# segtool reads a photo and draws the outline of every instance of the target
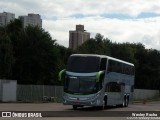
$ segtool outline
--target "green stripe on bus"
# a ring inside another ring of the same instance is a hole
[[[99,82],[101,74],[105,72],[103,71],[99,71],[98,73],[97,71],[96,78],[96,82]]]
[[[64,74],[65,70],[66,69],[64,69],[60,71],[59,74],[59,81],[63,80],[62,79],[62,75]]]

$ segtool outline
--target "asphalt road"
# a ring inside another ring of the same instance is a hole
[[[113,106],[114,107],[108,107],[104,110],[103,111],[98,109],[98,108],[89,107],[79,108],[78,110],[74,110],[73,111],[72,106],[64,105],[60,103],[0,103],[0,111],[3,112],[5,111],[10,112],[16,112],[21,113],[26,111],[31,112],[37,112],[41,113],[42,111],[42,118],[3,118],[1,117],[0,119],[8,120],[25,120],[29,119],[38,120],[83,120],[127,120],[131,119],[133,120],[137,120],[140,118],[132,118],[135,117],[131,114],[134,113],[136,113],[136,115],[140,115],[140,117],[142,117],[141,115],[148,113],[148,111],[151,111],[151,113],[155,113],[156,114],[158,110],[158,117],[160,114],[160,102],[149,102],[145,104],[139,103],[130,104],[128,107],[123,107],[125,108]],[[51,116],[51,117],[45,117],[43,115],[44,112],[46,116],[47,115]],[[52,118],[53,114],[54,114],[54,118],[53,116]],[[153,120],[155,119],[151,119],[149,120]],[[143,120],[145,120],[144,117]],[[160,120],[160,118],[158,119],[159,120]]]

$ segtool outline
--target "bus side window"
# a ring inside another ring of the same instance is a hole
[[[100,70],[106,70],[106,66],[107,58],[102,58],[101,61],[100,66]]]
[[[121,87],[121,92],[124,92],[125,90],[125,83],[120,83]]]
[[[130,69],[131,69],[131,71],[130,75],[134,75],[135,74],[134,71],[134,67],[132,65]]]
[[[131,66],[126,65],[128,64],[123,64],[123,74],[129,74],[129,67]]]
[[[106,87],[105,91],[108,92],[120,92],[121,90],[121,84],[119,84],[116,82],[111,82],[107,84],[106,83]]]
[[[109,60],[108,63],[108,72],[114,72],[115,70],[115,62],[111,60]]]
[[[108,73],[112,71],[111,66],[111,62],[112,61],[108,60],[108,64],[107,71]]]
[[[134,85],[132,85],[131,88],[131,92],[134,92]]]
[[[118,62],[117,65],[116,73],[117,72],[118,73],[122,73],[122,63]]]
[[[126,66],[123,62],[123,74],[127,73],[126,72]]]
[[[131,75],[131,68],[128,64],[127,66],[127,71],[128,75]]]
[[[131,70],[131,75],[132,75],[136,74],[134,72],[134,67],[132,65]]]
[[[134,67],[124,64],[123,65],[123,72],[121,73],[129,75],[134,75]]]

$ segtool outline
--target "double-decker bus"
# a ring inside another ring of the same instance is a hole
[[[63,104],[66,105],[72,105],[74,110],[75,109],[79,108],[77,107],[90,106],[99,106],[100,110],[105,108],[105,106],[120,105],[124,107],[128,107],[129,101],[133,101],[134,79],[134,65],[128,62],[123,61],[115,58],[103,55],[87,54],[74,54],[69,57],[66,69],[60,71],[59,76],[59,80],[64,81],[64,85]]]

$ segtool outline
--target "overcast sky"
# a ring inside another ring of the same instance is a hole
[[[16,17],[20,15],[26,15],[30,13],[40,14],[43,20],[43,28],[50,33],[53,39],[57,39],[58,43],[67,47],[69,42],[69,30],[75,30],[75,24],[83,24],[86,30],[91,33],[91,37],[94,37],[96,33],[100,33],[114,42],[115,41],[122,43],[123,42],[137,43],[140,42],[146,46],[146,48],[151,48],[160,50],[160,0],[0,0],[0,12],[8,12],[15,13]]]

